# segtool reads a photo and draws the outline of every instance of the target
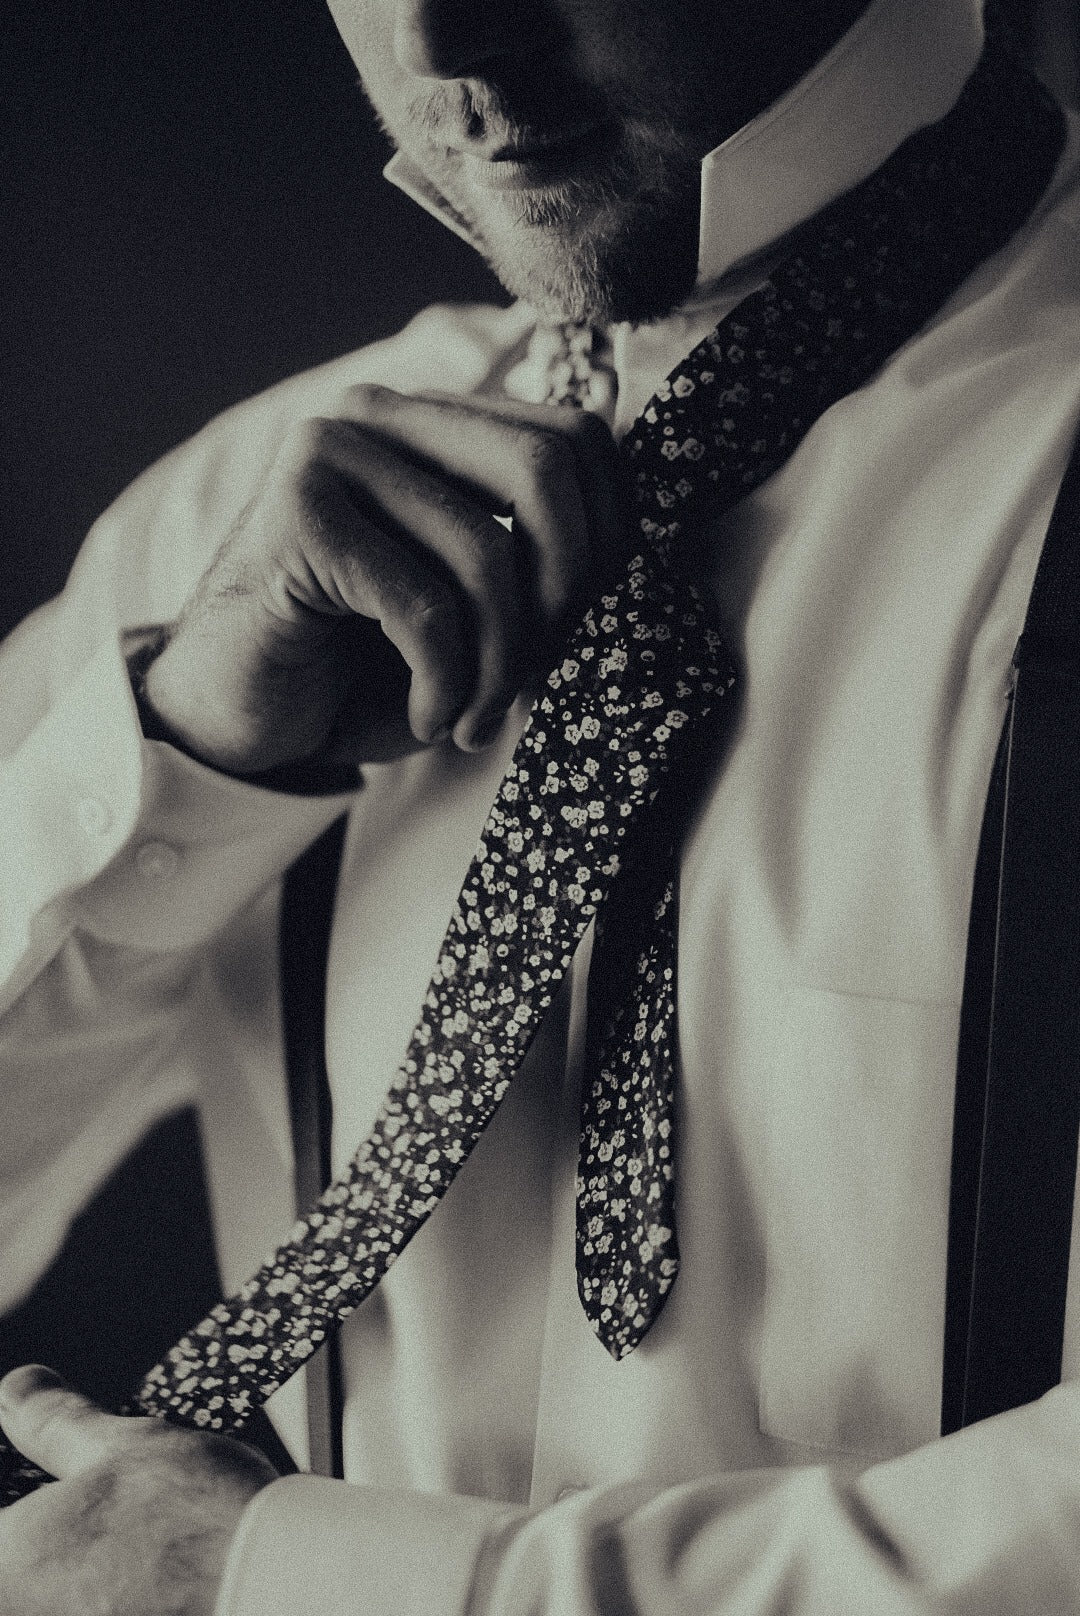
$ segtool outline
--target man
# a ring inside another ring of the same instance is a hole
[[[17,1371],[0,1386],[4,1431],[58,1480],[0,1516],[0,1608],[12,1611],[561,1611],[1080,1610],[1076,1390],[939,1440],[943,1276],[956,1036],[975,845],[1031,578],[1080,412],[1077,134],[1027,219],[859,389],[826,411],[775,476],[709,522],[703,572],[741,666],[739,717],[715,751],[680,853],[678,1278],[641,1342],[620,1359],[605,1351],[576,1295],[574,1227],[588,940],[504,1102],[445,1199],[342,1331],[344,1481],[276,1479],[242,1443],[100,1413],[35,1369]],[[290,1220],[273,936],[280,873],[345,807],[351,811],[328,970],[326,1039],[338,1170],[369,1133],[412,1031],[446,922],[538,683],[626,540],[626,476],[613,450],[667,374],[772,273],[792,232],[953,109],[980,55],[982,23],[971,0],[825,0],[808,7],[553,0],[461,7],[436,0],[338,0],[334,15],[399,151],[405,182],[480,244],[520,302],[505,311],[430,311],[401,336],[245,404],[139,480],[90,539],[64,597],[14,635],[4,654],[10,790],[3,942],[9,1297],[31,1283],[77,1204],[150,1120],[194,1093],[204,1110],[225,1281],[238,1285]],[[306,1452],[293,1383],[270,1406],[294,1454]],[[561,389],[588,407],[550,409]],[[1080,1343],[1070,1320],[1066,1378]]]

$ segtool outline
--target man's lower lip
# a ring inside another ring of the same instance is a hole
[[[520,157],[505,156],[495,159],[479,157],[467,152],[462,153],[464,173],[482,189],[497,191],[514,191],[549,188],[592,166],[613,137],[608,125],[598,125],[564,142]]]

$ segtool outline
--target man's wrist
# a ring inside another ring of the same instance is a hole
[[[141,729],[145,739],[171,745],[203,766],[261,788],[295,794],[316,796],[355,790],[360,782],[356,765],[302,757],[260,772],[243,772],[224,768],[203,756],[164,717],[150,696],[147,687],[150,671],[171,641],[174,626],[163,624],[130,631],[125,637],[125,660]]]

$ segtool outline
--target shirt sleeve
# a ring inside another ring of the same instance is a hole
[[[74,918],[99,936],[140,946],[181,947],[205,937],[341,812],[344,798],[270,792],[214,773],[166,746],[143,740],[123,660],[124,632],[172,621],[259,486],[291,429],[306,417],[336,409],[346,388],[364,380],[409,390],[432,385],[468,392],[478,385],[527,317],[521,310],[430,310],[419,316],[400,335],[293,378],[226,412],[139,477],[92,529],[60,597],[29,617],[0,648],[0,829],[0,1008],[33,977]]]
[[[0,992],[8,1005],[76,927],[100,940],[141,948],[177,950],[205,941],[277,874],[349,804],[350,794],[305,796],[265,790],[211,770],[166,744],[143,740],[118,637],[104,642],[0,767],[0,815],[9,852],[0,867]]]
[[[315,375],[284,386],[227,413],[144,473],[94,526],[59,597],[30,616],[0,647],[0,827],[0,1007],[22,991],[74,926],[136,946],[180,947],[208,936],[342,810],[340,802],[261,790],[200,765],[171,747],[143,739],[123,654],[129,630],[172,621],[260,483],[292,424],[315,408],[325,386]]]
[[[736,1472],[662,1490],[639,1485],[587,1490],[537,1513],[485,1501],[360,1488],[307,1476],[272,1482],[249,1504],[233,1544],[215,1616],[431,1616],[668,1616],[675,1612],[719,1616],[862,1616],[1017,1616],[1038,1610],[1061,1616],[1080,1611],[1080,1389],[1072,1383],[1027,1406],[858,1473],[824,1466]]]
[[[208,769],[170,746],[143,738],[124,656],[126,630],[172,619],[251,492],[294,410],[272,401],[247,416],[218,423],[144,475],[91,532],[62,595],[29,617],[0,647],[0,1093],[5,1104],[0,1153],[0,1308],[16,1304],[54,1255],[71,1219],[123,1155],[158,1118],[195,1097],[199,1020],[222,1027],[214,1070],[242,1032],[255,1045],[220,987],[219,936],[253,910],[272,940],[276,878],[352,799],[268,791]]]
[[[276,1071],[277,1050],[263,1047],[274,1032],[272,983],[259,986],[264,1015],[257,1028],[245,1022],[244,998],[222,980],[232,955],[252,963],[272,953],[278,875],[352,800],[342,795],[305,797],[259,789],[206,768],[168,745],[143,740],[118,634],[103,638],[0,764],[0,1084],[5,1116],[0,1143],[0,1309],[15,1305],[59,1250],[71,1220],[148,1128],[177,1106],[199,1102],[209,1080],[235,1085],[245,1055]],[[62,615],[48,612],[19,634],[23,667],[46,667],[64,654],[55,642]],[[0,656],[0,677],[8,694],[18,694],[11,663]],[[246,925],[258,935],[227,944],[227,932]],[[219,1042],[205,1050],[211,1026]]]
[[[288,1167],[289,1148],[274,1087],[280,1063],[274,952],[278,876],[354,796],[273,792],[217,773],[142,733],[123,655],[129,634],[174,620],[218,548],[258,490],[288,434],[301,420],[336,410],[347,387],[369,381],[407,391],[436,386],[464,392],[476,388],[531,315],[503,310],[433,310],[392,338],[287,381],[231,409],[139,477],[92,529],[60,596],[28,617],[0,646],[0,1090],[4,1105],[0,1155],[0,1309],[18,1302],[52,1258],[71,1220],[131,1145],[167,1111],[242,1081],[251,1092],[272,1158]],[[220,1177],[214,1217],[245,1231],[243,1244],[261,1254],[277,1220],[265,1225]]]

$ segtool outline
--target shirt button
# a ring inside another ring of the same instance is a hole
[[[138,872],[142,877],[155,881],[168,879],[176,873],[180,862],[180,854],[175,847],[163,841],[151,840],[140,846],[135,855],[135,865]]]
[[[79,825],[86,834],[93,837],[101,836],[108,831],[113,822],[113,812],[106,802],[96,797],[86,797],[79,801],[76,808],[76,814]]]

